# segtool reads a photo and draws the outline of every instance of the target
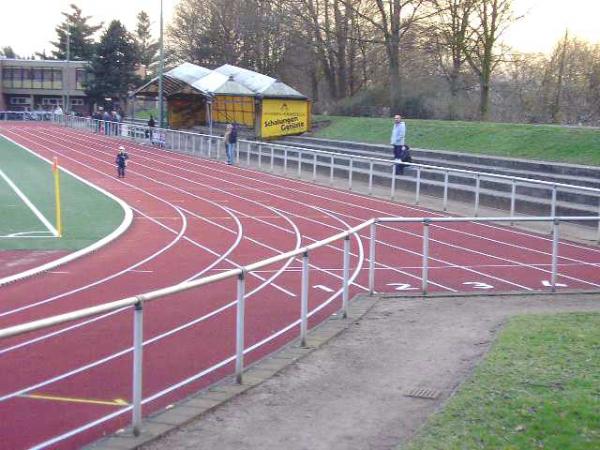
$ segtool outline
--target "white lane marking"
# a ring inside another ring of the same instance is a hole
[[[58,231],[29,199],[18,187],[0,168],[0,175],[5,181],[13,190],[16,194],[29,208],[33,213],[44,225],[53,235],[54,237],[58,237]]]
[[[144,270],[132,269],[128,271],[130,272],[143,273],[154,273],[154,271],[152,270]]]
[[[551,281],[547,280],[543,280],[542,283],[543,286],[548,287],[552,287],[552,285]],[[559,283],[555,283],[555,286],[558,287],[568,287],[568,285],[567,284]]]
[[[334,292],[334,290],[324,285],[314,285],[313,288],[322,290],[329,293],[332,292]]]
[[[414,287],[411,286],[411,284],[405,283],[388,283],[385,285],[390,286],[394,286],[396,291],[416,290],[418,290],[418,288]]]
[[[461,284],[471,286],[475,289],[492,289],[495,287],[486,283],[480,282],[464,282]]]

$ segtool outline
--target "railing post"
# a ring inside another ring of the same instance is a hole
[[[284,153],[283,170],[284,174],[287,174],[288,156],[288,152],[287,148],[284,148]]]
[[[272,146],[269,148],[271,149],[270,156],[270,172],[273,173],[274,171],[274,147]]]
[[[445,171],[444,182],[444,186],[443,205],[443,210],[447,212],[448,192],[449,171],[447,170]]]
[[[370,240],[369,263],[369,294],[372,295],[374,294],[375,280],[375,269],[376,247],[376,222],[374,221],[370,227]]]
[[[316,182],[317,166],[317,154],[315,153],[313,153],[313,178],[312,176],[313,182]]]
[[[298,168],[297,177],[300,178],[301,178],[302,162],[302,153],[299,149],[298,151]]]
[[[236,160],[235,162],[239,164],[240,160],[240,140],[236,141]]]
[[[559,220],[554,218],[553,223],[552,251],[551,274],[551,290],[553,293],[556,292],[557,266],[558,254],[559,232]]]
[[[258,145],[258,168],[261,169],[262,167],[262,143],[259,142]]]
[[[423,257],[422,280],[422,287],[423,295],[427,295],[428,291],[428,269],[429,247],[429,242],[430,222],[427,218],[423,222]]]
[[[391,186],[390,199],[394,201],[395,193],[396,175],[395,170],[395,166],[396,165],[392,164],[391,169],[392,169],[391,180]]]
[[[475,217],[479,216],[478,215],[479,210],[480,192],[480,174],[478,173],[476,177],[475,199],[474,214]]]
[[[510,214],[511,217],[514,217],[515,213],[516,195],[516,189],[517,183],[516,185],[516,180],[512,179],[511,193]],[[511,227],[512,225],[513,227],[514,223],[512,220],[510,223]]]
[[[349,261],[350,239],[350,234],[344,238],[343,263],[343,275],[342,308],[342,316],[344,319],[347,318],[348,303],[349,287]]]
[[[350,191],[352,190],[352,186],[353,164],[353,159],[354,158],[350,157],[349,162],[349,172],[348,179],[349,185],[348,187]]]
[[[142,405],[143,355],[143,304],[140,299],[134,306],[133,346],[133,388],[132,397],[133,401],[132,418],[132,422],[133,432],[135,436],[139,436],[141,432],[142,416]]]
[[[243,271],[238,275],[237,286],[237,301],[236,324],[236,357],[235,368],[236,380],[238,384],[242,384],[242,376],[244,364],[244,328],[245,306],[245,272]]]
[[[557,186],[553,185],[552,189],[551,206],[551,211],[550,215],[552,218],[556,217],[556,210],[557,190]],[[550,233],[554,233],[554,227],[552,227],[550,231]]]
[[[251,154],[252,143],[250,142],[248,142],[247,145],[247,166],[250,166]]]
[[[301,295],[301,346],[306,348],[306,343],[307,331],[308,327],[307,325],[308,303],[309,279],[309,256],[307,251],[303,252],[302,265]]]
[[[369,164],[369,177],[368,192],[371,196],[373,193],[373,161],[370,161]]]
[[[330,160],[331,165],[330,166],[330,185],[333,185],[334,183],[334,157],[335,156],[331,155]]]
[[[208,141],[208,159],[210,159],[212,155],[212,145],[213,137],[211,136],[209,136]]]
[[[600,244],[600,219],[598,222],[597,236],[597,240],[596,238],[598,244]],[[598,215],[600,218],[600,198],[599,196],[598,201],[599,205],[598,210]]]
[[[421,178],[421,168],[419,165],[417,168],[416,184],[415,203],[417,205],[419,204],[420,198]]]

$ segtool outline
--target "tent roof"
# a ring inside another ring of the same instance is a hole
[[[163,92],[166,97],[179,93],[194,93],[208,96],[219,95],[242,95],[273,98],[291,98],[306,99],[307,97],[284,83],[271,77],[249,70],[226,64],[214,70],[209,69],[189,63],[184,63],[164,73],[163,82]],[[133,95],[141,94],[150,95],[158,95],[158,77],[155,78],[136,90]]]
[[[231,77],[215,71],[212,71],[210,74],[196,81],[192,85],[194,88],[210,95],[231,95],[254,96],[254,92],[241,84],[234,81]]]

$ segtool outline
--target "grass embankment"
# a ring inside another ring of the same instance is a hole
[[[477,153],[517,158],[565,162],[588,165],[600,165],[600,129],[546,125],[536,125],[428,120],[406,120],[407,130],[407,144],[413,147],[420,148]],[[315,133],[316,137],[385,144],[389,144],[392,122],[390,118],[373,118],[326,116],[315,116],[315,122],[332,121],[329,125],[320,129]]]
[[[434,416],[414,441],[404,448],[408,450],[457,449],[600,449],[600,314],[570,313],[547,316],[521,316],[511,320],[487,357],[476,370],[472,378],[465,383],[442,411]]]
[[[41,232],[47,232],[46,228],[4,179],[0,179],[0,250],[75,250],[85,247],[107,235],[119,226],[123,219],[124,213],[121,207],[114,201],[95,189],[61,171],[61,181],[63,232],[63,238],[40,237]],[[0,168],[35,206],[52,225],[56,226],[54,183],[50,165],[22,148],[0,137]],[[19,237],[16,233],[31,233],[39,237]]]

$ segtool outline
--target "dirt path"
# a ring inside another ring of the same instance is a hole
[[[551,313],[562,311],[600,311],[600,294],[574,295],[563,294],[555,296],[516,296],[433,298],[428,299],[382,298],[359,320],[350,323],[349,327],[330,342],[263,383],[208,413],[199,419],[145,447],[149,449],[283,449],[391,449],[410,439],[431,413],[439,409],[452,393],[469,374],[489,349],[496,335],[508,317],[516,314]],[[407,397],[406,392],[418,387],[439,391],[439,397],[434,400]]]

